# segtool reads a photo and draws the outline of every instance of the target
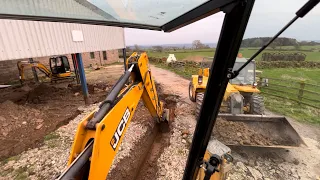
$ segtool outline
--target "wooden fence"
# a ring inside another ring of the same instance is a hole
[[[289,80],[273,78],[265,77],[260,77],[259,85],[259,89],[261,90],[263,94],[280,98],[286,99],[292,101],[315,108],[320,109],[320,85],[307,83],[305,81]],[[192,74],[196,74],[199,67],[211,67],[211,62],[203,64],[201,62],[185,61],[177,61],[167,64],[166,59],[154,58],[149,58],[150,61],[155,63],[162,64],[180,72],[185,72],[181,74],[184,76],[191,77]],[[264,79],[268,79],[268,86],[263,85]]]
[[[304,81],[288,80],[273,78],[264,77],[260,77],[259,86],[261,87],[259,87],[262,92],[262,93],[267,95],[285,99],[296,102],[300,105],[301,104],[320,109],[320,85],[313,84],[307,83]],[[268,82],[266,86],[266,84],[264,79],[268,79]]]

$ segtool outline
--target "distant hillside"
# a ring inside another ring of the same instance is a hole
[[[320,40],[313,40],[313,43],[314,42],[319,43],[320,43]],[[312,42],[312,41],[308,40],[302,40],[301,43],[303,41],[308,42]]]
[[[299,44],[302,45],[307,46],[311,46],[320,45],[320,40],[316,40],[312,41],[300,41]]]
[[[241,44],[241,47],[260,47],[267,43],[267,42],[271,40],[272,37],[255,37],[257,38],[252,38],[244,39]],[[278,46],[294,46],[298,44],[298,41],[296,39],[292,38],[280,37],[281,38],[277,38],[273,43],[273,45]]]
[[[281,46],[295,46],[299,45],[301,46],[306,45],[311,46],[316,45],[320,45],[320,40],[318,41],[297,41],[296,39],[292,38],[282,37],[280,37],[276,39],[275,40],[270,46],[270,47]],[[243,40],[241,44],[241,47],[260,47],[267,43],[267,42],[271,40],[272,37],[258,37],[254,38],[248,38]]]

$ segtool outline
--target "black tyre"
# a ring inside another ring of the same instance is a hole
[[[200,92],[201,93],[197,93],[196,98],[196,106],[195,115],[198,120],[198,116],[199,117],[202,104],[203,103],[204,93]]]
[[[264,114],[264,109],[265,109],[264,105],[264,101],[262,96],[254,94],[251,96],[250,109],[250,114],[256,114],[260,115]]]
[[[195,96],[194,98],[192,95],[193,89],[193,85],[191,81],[189,84],[189,98],[192,102],[196,102]]]

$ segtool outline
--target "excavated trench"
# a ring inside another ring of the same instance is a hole
[[[166,147],[170,145],[170,137],[171,133],[170,122],[161,124],[156,123],[150,116],[148,119],[148,125],[146,125],[147,129],[146,131],[134,145],[130,150],[130,154],[124,158],[119,161],[114,168],[110,171],[107,179],[113,179],[111,180],[122,179],[132,179],[145,180],[154,179],[157,175],[158,170],[157,161],[160,156],[163,152]],[[173,121],[175,117],[175,109],[177,101],[177,96],[172,95],[162,94],[159,98],[164,101],[165,108],[169,109],[169,113],[170,121]],[[139,108],[136,113],[140,114],[143,113],[149,113],[144,107],[140,107],[140,111]],[[138,118],[135,122],[139,120]]]

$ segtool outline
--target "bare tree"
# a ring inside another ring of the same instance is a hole
[[[262,46],[263,42],[262,40],[257,38],[258,39],[255,39],[252,43],[252,47],[258,47]]]
[[[131,46],[126,46],[126,50],[127,52],[131,52],[133,50],[129,47]]]
[[[134,50],[138,52],[139,50],[140,52],[140,47],[136,44],[134,46]]]
[[[192,43],[192,47],[195,49],[201,49],[205,47],[205,45],[203,43],[202,44],[200,40],[194,40]]]
[[[163,51],[163,47],[161,46],[152,46],[152,49],[157,52],[162,52]]]
[[[295,50],[301,50],[301,47],[299,43],[296,43],[294,46]]]

